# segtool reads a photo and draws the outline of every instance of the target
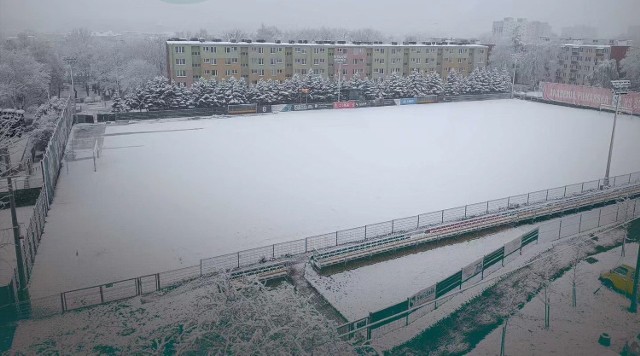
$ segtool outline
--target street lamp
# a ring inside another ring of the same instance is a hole
[[[72,65],[74,63],[78,60],[77,59],[76,57],[65,57],[64,60],[68,63],[70,67],[71,81],[72,86],[72,90],[74,94],[74,99],[76,98],[74,82],[74,79]]]
[[[514,67],[513,71],[512,84],[511,97],[513,100],[514,96],[514,91],[516,75],[517,62],[519,57],[517,54],[512,54],[512,58],[514,59],[514,63],[513,67]]]
[[[605,176],[604,181],[604,185],[605,187],[609,186],[609,182],[610,166],[611,162],[615,131],[617,120],[617,115],[622,95],[628,94],[628,90],[630,86],[630,80],[615,80],[611,82],[613,94],[613,102],[615,102],[615,108],[613,125],[607,163]]]

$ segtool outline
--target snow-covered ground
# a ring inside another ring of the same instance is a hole
[[[326,276],[320,276],[310,266],[306,270],[306,278],[316,289],[329,302],[348,320],[353,321],[368,316],[369,312],[373,312],[405,300],[410,296],[444,279],[464,267],[534,228],[534,225],[525,225],[488,235],[475,239],[405,256]]]
[[[346,110],[298,112],[214,120],[182,120],[162,123],[150,122],[108,126],[96,174],[91,159],[70,162],[63,168],[37,258],[30,288],[33,297],[196,264],[199,259],[308,236],[526,192],[600,178],[604,173],[613,114],[514,100],[497,100]],[[640,171],[640,119],[620,116],[612,165],[612,175]]]
[[[552,354],[567,355],[619,355],[626,341],[630,340],[640,333],[640,314],[628,312],[630,302],[628,298],[611,290],[604,288],[598,279],[600,273],[611,269],[623,263],[635,266],[638,244],[628,244],[626,250],[625,257],[621,257],[621,247],[594,256],[599,262],[592,264],[583,261],[578,264],[576,273],[577,307],[572,306],[573,271],[569,271],[562,277],[551,284],[549,288],[551,317],[549,330],[544,328],[544,291],[535,297],[522,309],[509,319],[505,344],[506,355],[528,354],[533,355],[548,355]],[[502,326],[487,336],[470,354],[475,355],[495,355],[500,354]],[[611,336],[611,347],[605,347],[598,344],[599,335],[605,332]]]

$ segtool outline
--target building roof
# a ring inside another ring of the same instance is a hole
[[[218,42],[212,41],[171,40],[167,40],[167,44],[203,45],[243,46],[309,46],[314,47],[318,46],[335,47],[447,47],[445,46],[455,47],[488,48],[488,46],[479,44],[469,44],[451,43],[451,42],[440,44],[430,42],[426,43],[416,43],[406,44],[398,43],[396,44],[390,43],[317,43],[313,42],[309,43],[298,43],[300,42],[291,43],[284,41],[280,43],[270,42],[245,42],[241,41],[235,42],[222,41]]]

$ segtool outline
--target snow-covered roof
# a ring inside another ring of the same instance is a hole
[[[590,44],[592,45],[584,44],[564,44],[561,46],[566,47],[566,46],[570,47],[574,47],[578,48],[583,47],[600,48],[604,49],[605,48],[609,48],[612,46],[610,45],[602,45]]]
[[[284,42],[280,43],[268,42],[231,42],[225,41],[221,42],[207,41],[195,41],[167,40],[167,44],[203,45],[244,46],[293,46],[297,47],[304,46],[318,47],[316,46],[333,47],[448,47],[446,46],[455,47],[486,48],[489,46],[477,44],[458,44],[454,43],[436,44],[425,44],[421,43],[411,44],[404,44],[400,43],[396,44],[388,43],[380,43],[376,44],[372,43],[361,43],[357,44],[353,43],[301,43],[294,43]]]

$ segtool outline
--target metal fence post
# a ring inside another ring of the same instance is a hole
[[[465,220],[467,217],[467,205],[465,205],[464,216]]]
[[[582,218],[583,214],[580,214],[579,217],[579,233],[582,232],[581,225],[582,222]]]
[[[203,274],[203,263],[201,258],[200,260],[199,267],[200,271],[200,275],[202,278]]]
[[[104,303],[103,285],[100,285],[99,288],[100,294],[100,298],[101,304]]]
[[[237,268],[240,268],[240,254],[238,251],[237,256]]]
[[[417,215],[417,224],[416,229],[418,229],[420,225],[420,215]],[[365,227],[365,238],[366,236],[366,225]]]
[[[563,220],[561,219],[560,221],[558,235],[558,240],[561,236],[561,234],[562,224]]]
[[[619,218],[619,215],[621,204],[618,204],[618,208],[616,214],[616,219],[615,221],[617,222]]]
[[[444,223],[444,210],[441,210],[441,223]]]
[[[584,191],[584,183],[583,181],[581,189],[581,193],[585,192]]]
[[[309,252],[308,251],[308,238],[309,237],[305,238],[305,253]]]
[[[604,209],[600,208],[599,213],[597,227],[601,227],[600,226],[601,219],[602,211]]]
[[[507,209],[511,208],[510,207],[510,195],[508,198],[507,205]]]
[[[530,193],[527,193],[527,205],[529,205],[530,199]]]
[[[364,228],[364,238],[366,241],[367,237],[367,225],[365,225]]]
[[[275,258],[275,244],[273,244],[272,247],[272,258]]]
[[[395,220],[391,220],[392,225],[391,230],[392,234],[394,231],[394,224]]]
[[[60,294],[61,309],[61,313],[64,313],[66,308],[65,307],[64,296],[64,292],[63,292],[61,293]]]
[[[335,246],[338,246],[338,231],[336,231],[335,234]]]
[[[567,197],[566,196],[567,188],[566,184],[564,187],[564,191],[563,198]]]
[[[160,277],[159,273],[156,273],[156,290],[160,290]]]
[[[489,201],[486,202],[486,207],[485,214],[488,214],[489,205]]]
[[[548,201],[549,190],[547,188],[546,193],[545,201]]]

